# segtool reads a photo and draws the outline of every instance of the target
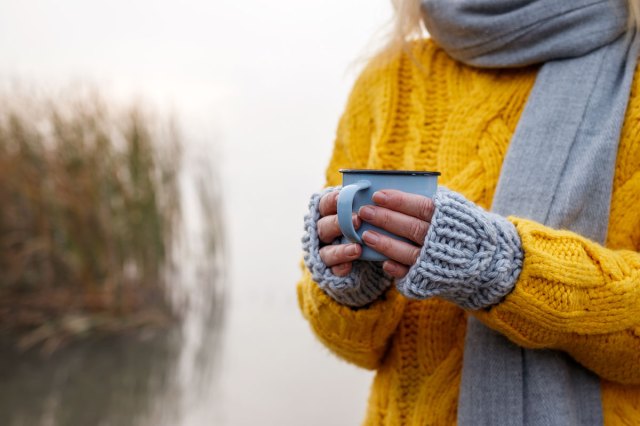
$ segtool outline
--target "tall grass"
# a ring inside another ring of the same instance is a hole
[[[172,256],[172,244],[181,215],[178,178],[181,160],[181,141],[172,120],[157,117],[137,105],[114,109],[96,92],[76,91],[70,96],[29,97],[13,92],[0,94],[0,329],[17,331],[25,335],[24,346],[52,336],[82,333],[94,328],[117,329],[164,320],[171,315],[163,273]]]

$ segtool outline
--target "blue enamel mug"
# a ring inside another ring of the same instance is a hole
[[[399,240],[412,243],[408,240],[376,227],[364,221],[357,232],[352,221],[352,214],[357,212],[363,205],[373,205],[372,196],[377,191],[385,189],[393,189],[425,196],[431,198],[436,193],[439,172],[415,171],[371,170],[341,169],[343,184],[338,196],[337,207],[338,220],[343,236],[342,242],[347,243],[351,242],[361,244],[363,248],[360,260],[375,261],[385,261],[387,257],[364,244],[361,237],[365,231],[372,230]]]

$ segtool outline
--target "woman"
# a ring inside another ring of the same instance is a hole
[[[317,337],[337,355],[361,367],[376,370],[365,425],[420,425],[424,424],[501,425],[640,424],[640,142],[640,81],[634,78],[638,53],[637,0],[436,0],[408,1],[398,4],[400,39],[414,41],[392,45],[369,64],[355,85],[339,127],[327,176],[328,188],[312,197],[303,240],[306,266],[298,288],[300,306]],[[395,191],[379,191],[374,197],[375,206],[364,207],[353,220],[358,227],[363,220],[409,238],[414,244],[400,243],[369,231],[363,236],[365,243],[392,259],[381,264],[359,261],[360,245],[337,243],[336,198],[340,168],[440,170],[440,188],[432,200]],[[416,37],[424,23],[432,39]]]

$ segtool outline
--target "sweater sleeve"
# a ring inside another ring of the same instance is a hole
[[[366,308],[354,309],[338,303],[325,293],[319,287],[311,278],[310,272],[305,268],[297,289],[299,306],[318,339],[330,350],[342,359],[366,369],[375,369],[379,366],[388,346],[389,338],[394,332],[403,314],[405,299],[392,287],[381,297]]]
[[[297,292],[300,309],[317,337],[330,350],[343,359],[364,368],[371,369],[377,368],[382,360],[391,337],[395,331],[403,313],[405,300],[392,286],[373,302],[361,307],[355,308],[339,303],[327,294],[312,277],[312,272],[304,266],[302,277],[297,285]],[[346,109],[340,120],[332,154],[326,173],[326,186],[336,186],[340,184],[339,168],[366,168],[372,136],[375,131],[369,103],[372,90],[381,87],[379,68],[380,64],[374,61],[365,70],[358,79],[350,95]]]
[[[529,348],[547,348],[565,351],[586,367],[605,379],[625,384],[640,384],[640,252],[609,249],[571,232],[552,229],[532,221],[512,217],[508,219],[517,227],[524,253],[524,263],[515,287],[501,303],[487,309],[472,312],[484,323],[502,333],[519,345]]]

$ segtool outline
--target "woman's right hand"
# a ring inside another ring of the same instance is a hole
[[[352,271],[352,262],[360,257],[362,250],[361,246],[355,243],[345,244],[332,244],[335,239],[342,236],[337,217],[337,200],[339,191],[333,191],[324,195],[321,199],[319,205],[320,218],[317,223],[317,230],[320,241],[326,245],[320,248],[319,253],[322,260],[331,270],[334,275],[341,276],[346,276]],[[361,226],[361,219],[354,213],[353,218],[354,227],[357,229]]]

